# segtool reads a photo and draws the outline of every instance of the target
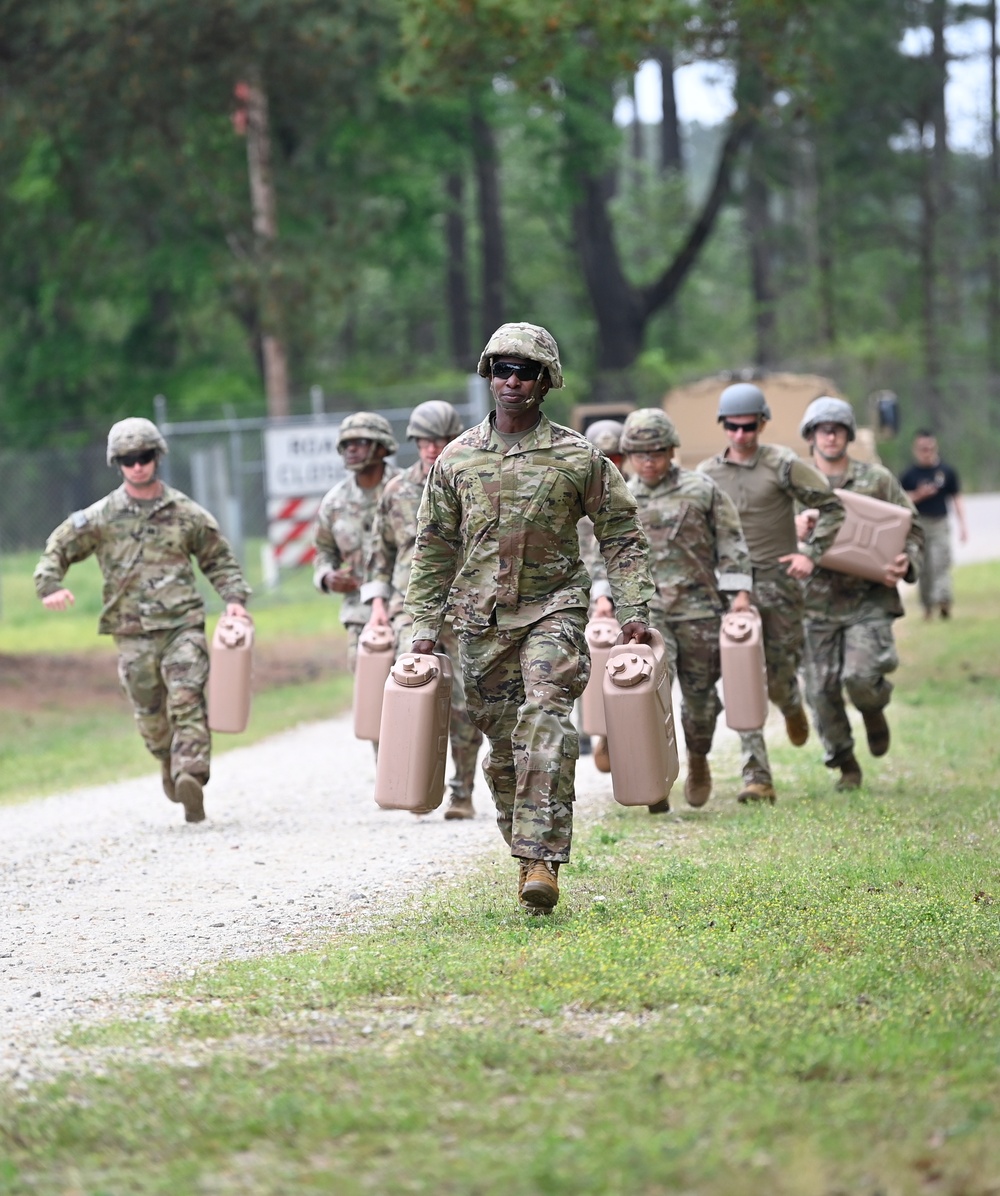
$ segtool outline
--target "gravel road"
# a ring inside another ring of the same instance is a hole
[[[30,1077],[60,1028],[127,1012],[129,997],[152,992],[206,964],[296,948],[330,932],[361,926],[373,913],[391,910],[442,874],[453,858],[505,852],[484,780],[477,778],[475,821],[445,822],[440,811],[425,817],[380,810],[373,801],[374,761],[370,744],[354,740],[349,715],[336,720],[306,725],[257,745],[216,756],[206,798],[207,822],[187,826],[180,808],[163,797],[158,775],[74,792],[0,810],[0,1080]],[[612,802],[610,781],[585,757],[577,770],[580,814],[596,814]]]

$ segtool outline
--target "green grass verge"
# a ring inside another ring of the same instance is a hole
[[[814,748],[774,750],[782,798],[774,809],[741,809],[726,801],[664,821],[615,807],[579,835],[562,902],[551,918],[527,920],[513,908],[511,861],[500,857],[366,934],[334,935],[322,950],[214,968],[169,995],[169,1020],[91,1029],[75,1038],[83,1057],[106,1074],[78,1073],[5,1102],[0,1118],[0,1193],[236,1192],[637,1193],[936,1194],[986,1196],[1000,1186],[1000,983],[1000,882],[997,759],[1000,698],[994,611],[1000,568],[963,570],[954,624],[909,625],[893,715],[894,751],[878,763],[861,753],[867,784],[859,793],[836,795]]]

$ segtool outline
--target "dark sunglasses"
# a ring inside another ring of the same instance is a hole
[[[492,376],[499,379],[507,379],[513,375],[522,381],[533,381],[538,379],[544,367],[537,362],[494,362],[491,366]]]
[[[748,423],[736,423],[725,418],[722,422],[725,430],[731,432],[753,432],[758,430],[759,426],[758,419]]]
[[[120,455],[117,459],[118,463],[122,466],[131,467],[138,465],[146,465],[152,462],[156,457],[156,450],[145,450],[140,452]]]

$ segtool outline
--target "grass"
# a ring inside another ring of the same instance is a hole
[[[775,809],[741,809],[728,801],[659,821],[616,807],[579,834],[561,905],[551,918],[527,920],[512,907],[512,864],[501,855],[364,934],[335,934],[321,950],[211,968],[166,996],[167,1018],[78,1032],[79,1070],[4,1103],[0,1118],[0,1193],[324,1192],[547,1193],[852,1194],[980,1196],[1000,1191],[1000,984],[1000,883],[997,754],[1000,688],[994,613],[1000,567],[982,566],[960,571],[956,621],[906,628],[889,758],[865,764],[865,788],[837,795],[815,749],[774,748],[782,797]]]

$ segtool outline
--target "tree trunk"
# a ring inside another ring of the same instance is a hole
[[[1000,371],[1000,245],[997,240],[1000,233],[1000,145],[998,141],[998,65],[997,0],[988,0],[988,18],[990,25],[990,80],[991,86],[989,156],[985,211],[988,281],[986,330],[987,336],[987,362],[994,386]],[[999,412],[994,418],[994,423],[1000,416]]]
[[[660,170],[665,174],[672,172],[682,173],[684,169],[683,149],[674,82],[674,61],[671,49],[662,47],[655,55],[661,69],[662,91],[662,115],[660,127]]]
[[[481,299],[482,339],[487,340],[495,329],[505,321],[505,254],[500,199],[498,153],[492,127],[479,109],[474,108],[471,118],[472,143],[477,192],[477,203],[481,236],[482,295]]]
[[[464,202],[464,181],[461,172],[455,171],[446,176],[445,185],[447,204],[445,215],[446,275],[446,300],[452,361],[457,368],[467,370],[471,368],[472,360],[470,307]]]
[[[281,333],[281,312],[269,278],[272,255],[277,236],[277,212],[271,165],[271,148],[267,96],[259,79],[252,77],[248,89],[246,134],[249,178],[254,231],[260,271],[261,348],[267,408],[269,416],[286,416],[290,414],[290,398],[287,353]]]
[[[815,197],[816,259],[821,337],[828,347],[835,347],[838,334],[835,283],[835,227],[834,202],[830,193],[830,185],[822,157],[823,151],[820,145],[813,145],[813,158],[815,165]]]
[[[772,241],[769,204],[770,192],[760,161],[759,142],[752,145],[744,198],[744,213],[750,260],[751,287],[753,303],[757,364],[764,366],[772,365],[777,360],[776,339],[775,299],[773,282]]]

